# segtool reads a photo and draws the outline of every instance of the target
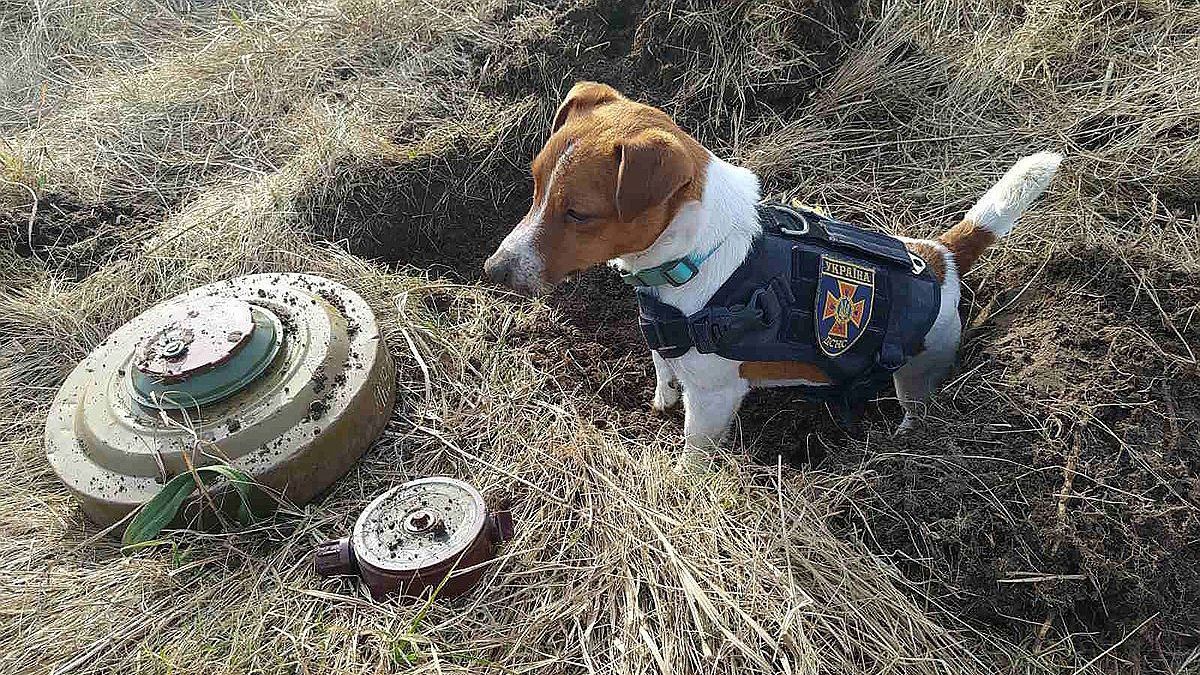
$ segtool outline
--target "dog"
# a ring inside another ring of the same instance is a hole
[[[526,295],[542,295],[567,278],[605,260],[638,288],[644,332],[651,341],[646,303],[677,314],[684,347],[651,350],[656,378],[652,407],[663,411],[683,400],[685,447],[698,454],[721,442],[748,390],[761,386],[800,386],[813,393],[834,387],[835,353],[864,333],[882,274],[892,275],[886,284],[928,282],[928,317],[903,357],[879,371],[892,381],[905,414],[897,432],[909,430],[919,421],[926,400],[952,369],[961,335],[960,279],[990,245],[1007,235],[1023,212],[1045,190],[1063,157],[1047,151],[1020,159],[953,227],[931,241],[855,233],[836,221],[824,220],[824,249],[815,249],[821,265],[817,311],[809,317],[802,305],[813,298],[791,299],[794,315],[819,328],[822,353],[807,345],[802,353],[818,354],[810,363],[792,358],[761,360],[731,358],[700,346],[712,336],[696,328],[696,316],[716,317],[706,306],[755,255],[765,230],[759,180],[753,172],[721,160],[654,107],[629,100],[612,87],[594,82],[577,82],[557,108],[548,140],[531,164],[534,186],[532,207],[483,265],[486,277]],[[893,259],[897,248],[907,254],[902,265],[842,264],[829,240],[835,230],[873,239],[853,250],[880,250]],[[777,226],[782,232],[808,234],[809,220],[822,220],[822,214],[781,206],[770,212],[787,220],[793,227]],[[756,328],[775,319],[767,316],[778,298],[746,315],[749,303],[717,308],[722,316],[747,316]],[[902,320],[909,308],[897,306],[889,313]],[[805,239],[800,236],[790,246],[798,251]],[[775,284],[774,288],[786,296],[792,292]]]

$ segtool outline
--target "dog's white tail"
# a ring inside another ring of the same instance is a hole
[[[1058,153],[1042,152],[1020,159],[967,213],[964,220],[943,234],[938,240],[953,254],[959,274],[966,272],[975,262],[985,249],[998,239],[1009,234],[1017,220],[1047,187],[1063,158]]]

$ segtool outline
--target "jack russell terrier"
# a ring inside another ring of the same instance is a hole
[[[1045,151],[1022,159],[968,211],[964,219],[932,241],[895,238],[857,228],[801,207],[760,203],[760,182],[753,172],[720,160],[656,108],[631,101],[606,84],[576,83],[557,110],[549,138],[532,163],[533,206],[483,266],[489,279],[529,295],[542,295],[570,275],[607,260],[638,292],[641,328],[651,350],[657,380],[652,407],[664,410],[684,399],[686,445],[691,454],[720,442],[751,386],[799,386],[812,398],[846,404],[867,400],[892,380],[905,413],[900,432],[915,425],[925,401],[952,368],[961,334],[959,280],[990,244],[1009,233],[1017,219],[1047,186],[1063,157]]]

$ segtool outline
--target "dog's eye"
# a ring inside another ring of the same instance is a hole
[[[566,221],[574,223],[582,223],[587,221],[591,217],[580,213],[572,209],[568,209],[565,213]]]

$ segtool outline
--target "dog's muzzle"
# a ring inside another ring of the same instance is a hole
[[[484,262],[484,272],[488,280],[494,283],[511,288],[516,266],[516,255],[500,247]]]
[[[543,266],[539,258],[532,251],[512,249],[502,245],[484,264],[485,276],[492,282],[504,286],[524,295],[531,296],[541,295],[548,291],[548,286],[543,279]]]

